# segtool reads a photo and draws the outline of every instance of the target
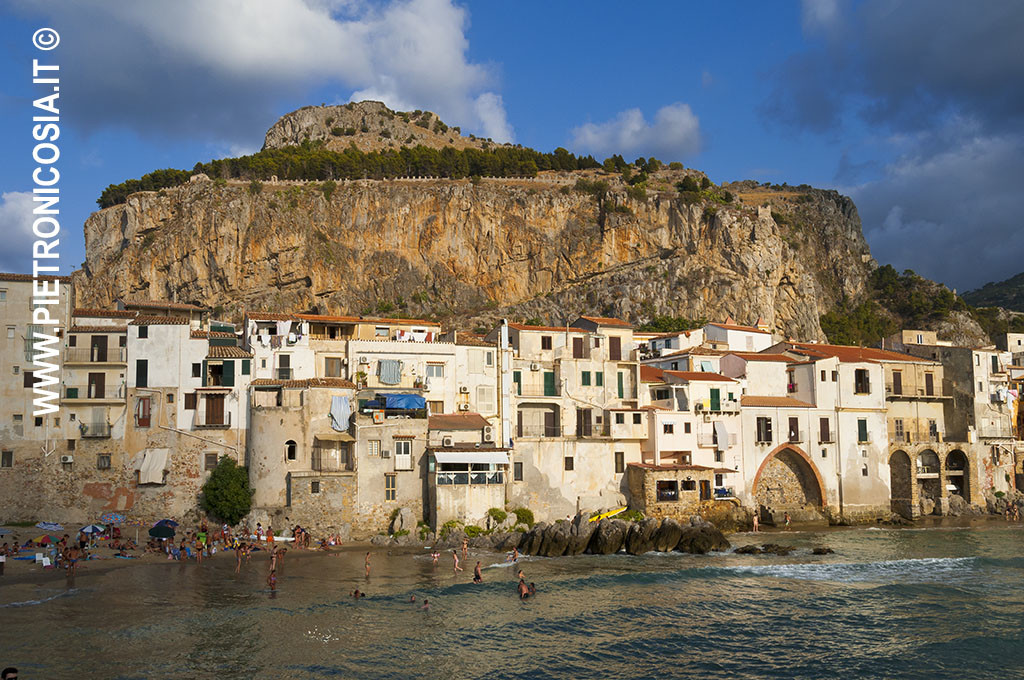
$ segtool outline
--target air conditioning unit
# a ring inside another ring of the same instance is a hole
[[[533,371],[538,371],[542,368],[538,362],[532,362],[530,365],[530,370]]]
[[[700,412],[704,410],[704,405],[701,401],[697,401],[694,406],[696,412]]]
[[[390,450],[382,450],[381,453],[381,457],[384,458],[390,458]]]
[[[483,432],[485,440],[487,440],[487,438],[492,436],[493,430],[492,426],[487,425],[483,427]]]
[[[463,403],[458,405],[458,410],[461,411],[469,411],[470,407],[471,406],[467,403]]]
[[[486,427],[483,436],[483,441],[486,443],[493,443],[494,439],[493,433],[487,430],[491,429]]]
[[[445,436],[442,440],[442,447],[452,447],[454,443],[452,436]]]
[[[62,455],[60,459],[61,463],[68,464],[73,463],[73,456],[71,455]]]
[[[369,360],[368,357],[364,356],[360,356],[358,359],[358,363],[361,364],[369,364]]]
[[[470,391],[468,386],[460,386],[459,391],[459,393],[464,394],[469,394]]]

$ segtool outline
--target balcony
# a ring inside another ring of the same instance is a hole
[[[891,444],[928,443],[939,443],[943,441],[944,433],[937,430],[924,429],[905,429],[901,431],[893,430],[889,431],[889,440]]]
[[[1007,424],[1006,426],[998,427],[992,427],[980,428],[977,430],[979,438],[986,439],[1014,439],[1015,437],[1013,428]]]
[[[231,429],[231,412],[221,413],[213,413],[207,414],[204,409],[196,409],[193,423],[193,427],[197,429]]]
[[[293,369],[289,368],[280,367],[275,370],[275,376],[277,380],[293,380]]]
[[[80,430],[82,438],[109,438],[111,435],[111,424],[104,422],[96,423],[80,423]]]
[[[495,485],[504,483],[504,470],[492,470],[490,471],[440,471],[436,473],[435,482],[437,486],[458,485]]]
[[[560,385],[540,385],[534,384],[520,385],[517,383],[513,383],[516,395],[522,397],[561,397]]]
[[[738,413],[740,409],[740,404],[738,400],[721,400],[717,406],[708,399],[694,400],[694,410],[698,413]],[[671,406],[671,401],[668,405]]]
[[[788,432],[788,443],[801,443],[806,441],[806,435],[804,431],[800,430],[792,430]]]
[[[885,394],[887,398],[894,399],[942,399],[947,398],[934,388],[930,391],[923,386],[917,386],[910,384],[906,384],[900,385],[898,391],[892,382],[885,383]]]
[[[348,449],[342,448],[312,447],[311,452],[311,470],[318,472],[333,472],[354,471],[354,462],[349,454]]]
[[[64,355],[64,364],[126,364],[127,360],[127,352],[126,348],[117,347],[113,348],[84,347],[80,348],[66,348]]]
[[[107,387],[93,383],[89,384],[63,385],[64,401],[71,401],[75,400],[84,401],[96,401],[109,400],[116,401],[125,399],[125,385]]]
[[[826,432],[819,432],[819,443],[834,443],[836,440],[836,434],[834,430],[830,430]]]
[[[713,432],[709,433],[698,433],[698,446],[708,448],[714,447],[718,446],[718,436]],[[737,442],[737,435],[732,433],[728,434],[728,442],[725,446],[735,446]]]
[[[729,487],[716,487],[714,490],[714,497],[717,499],[730,499],[735,497],[734,487]]]
[[[517,437],[522,438],[558,438],[562,436],[561,426],[555,425],[546,425],[544,426],[535,426],[533,427],[525,426],[517,430]]]

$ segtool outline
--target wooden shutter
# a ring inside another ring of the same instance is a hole
[[[234,376],[234,360],[224,360],[223,364],[222,385],[228,387],[233,387],[235,383]]]
[[[583,338],[579,337],[573,337],[573,358],[583,358],[584,352],[584,342]]]
[[[609,358],[614,361],[621,360],[621,338],[616,336],[611,336],[609,339]]]

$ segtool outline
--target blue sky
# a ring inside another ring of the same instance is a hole
[[[1018,40],[1024,33],[1024,3],[931,1],[651,3],[452,2],[448,0],[238,0],[116,3],[104,0],[7,1],[0,11],[0,117],[5,163],[0,164],[0,226],[8,246],[0,252],[0,270],[28,271],[30,246],[31,100],[40,93],[30,84],[31,34],[42,25],[58,29],[62,43],[47,56],[61,64],[63,266],[69,272],[84,260],[82,225],[104,186],[162,167],[191,168],[196,162],[259,150],[265,130],[281,115],[303,105],[377,98],[396,108],[428,108],[462,129],[548,151],[560,145],[581,153],[655,156],[704,170],[716,182],[746,179],[834,188],[855,198],[874,257],[965,290],[1024,271],[1024,230],[1019,228],[1024,208],[1024,64]]]

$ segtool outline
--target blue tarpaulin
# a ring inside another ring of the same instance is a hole
[[[426,409],[426,401],[423,396],[407,394],[377,394],[375,400],[366,403],[364,408],[385,408],[389,410],[396,409],[411,410]]]

